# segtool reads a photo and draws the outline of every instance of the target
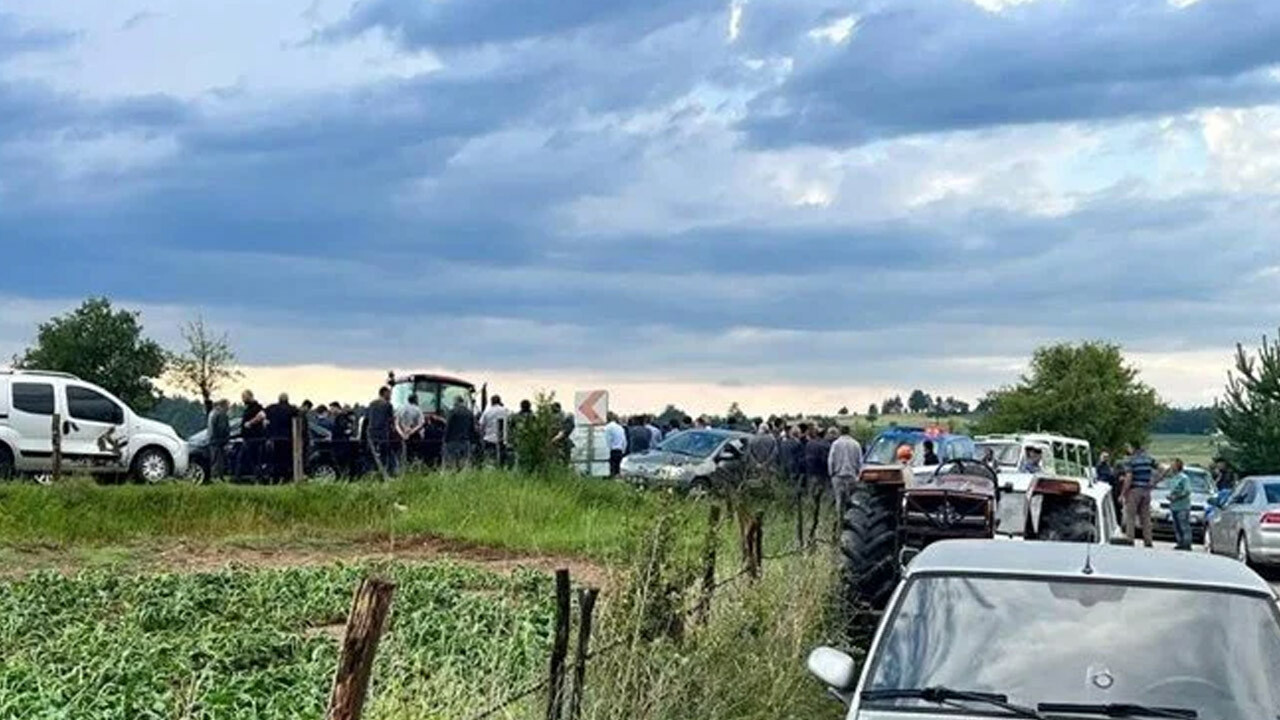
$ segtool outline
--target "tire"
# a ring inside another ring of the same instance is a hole
[[[192,485],[202,485],[208,482],[209,472],[202,462],[190,461],[187,471],[183,478],[183,480]]]
[[[12,452],[7,445],[0,443],[0,481],[9,481],[15,478],[17,474],[16,471],[15,459]]]
[[[160,482],[171,476],[173,472],[173,463],[165,451],[156,447],[148,447],[143,449],[134,457],[131,469],[131,473],[135,479],[142,483],[153,484]]]
[[[1068,503],[1059,505],[1051,505],[1041,517],[1039,536],[1041,540],[1056,542],[1094,543],[1098,541],[1096,514],[1092,501],[1087,498],[1078,498]]]
[[[847,509],[842,519],[841,538],[843,600],[851,607],[865,605],[874,610],[882,610],[887,604],[900,578],[900,567],[898,557],[898,534],[900,493],[898,488],[868,486],[859,483],[850,494]]]
[[[1242,532],[1239,536],[1237,542],[1236,557],[1239,561],[1247,566],[1251,565],[1248,543],[1246,535]]]
[[[335,466],[326,462],[320,462],[313,466],[308,474],[308,481],[317,484],[333,484],[338,482],[338,474]]]

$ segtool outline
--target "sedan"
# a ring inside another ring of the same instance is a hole
[[[744,456],[748,434],[734,431],[709,429],[697,429],[677,433],[662,441],[656,448],[626,456],[621,462],[621,473],[624,478],[638,485],[675,488],[684,491],[705,488],[716,471],[727,465],[740,462]]]
[[[1249,477],[1241,481],[1230,495],[1215,510],[1209,523],[1206,541],[1210,552],[1232,556],[1250,565],[1280,565],[1280,477]]]
[[[1205,527],[1205,512],[1209,502],[1215,493],[1212,477],[1208,471],[1198,467],[1188,466],[1184,470],[1188,477],[1192,495],[1191,500],[1190,520],[1194,542],[1203,541]],[[1171,511],[1168,497],[1171,483],[1170,477],[1159,481],[1152,490],[1150,509],[1154,532],[1157,536],[1170,538],[1174,537]]]

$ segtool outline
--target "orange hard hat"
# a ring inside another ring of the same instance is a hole
[[[901,444],[896,451],[896,457],[898,461],[907,462],[912,461],[914,454],[913,448],[907,444]]]

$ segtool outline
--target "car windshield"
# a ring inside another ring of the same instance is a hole
[[[693,430],[680,432],[666,439],[658,445],[659,450],[701,458],[709,457],[723,441],[723,436],[713,433],[702,431]]]
[[[1216,491],[1213,489],[1211,479],[1208,473],[1202,470],[1194,469],[1185,469],[1184,472],[1188,475],[1190,488],[1193,493],[1202,494],[1212,494]],[[1168,489],[1170,483],[1172,478],[1167,477],[1160,480],[1155,487],[1159,489]]]
[[[984,459],[986,450],[991,449],[998,465],[1015,467],[1020,463],[1021,455],[1021,445],[1017,443],[1011,443],[979,442],[977,446],[976,458]]]
[[[1011,702],[1034,706],[1040,703],[1123,703],[1194,709],[1210,720],[1280,717],[1280,615],[1273,603],[1260,596],[1208,590],[1038,579],[949,576],[912,579],[885,633],[866,686],[870,690],[941,687],[1005,694]],[[919,699],[876,701],[907,707],[923,706]]]
[[[911,446],[913,450],[913,465],[918,466],[922,464],[923,452],[922,442],[918,440],[907,440],[902,437],[881,436],[876,439],[864,455],[864,464],[873,465],[888,465],[896,463],[896,452],[898,447],[904,444]]]

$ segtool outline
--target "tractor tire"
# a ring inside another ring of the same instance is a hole
[[[859,483],[851,492],[847,509],[842,519],[841,540],[843,599],[850,607],[868,606],[873,610],[881,610],[885,608],[900,578],[900,568],[898,556],[898,533],[900,494],[898,487],[876,487]]]
[[[1092,501],[1087,498],[1078,498],[1070,502],[1046,508],[1040,519],[1039,539],[1056,542],[1098,543],[1097,517]]]

